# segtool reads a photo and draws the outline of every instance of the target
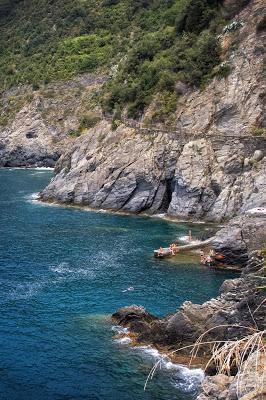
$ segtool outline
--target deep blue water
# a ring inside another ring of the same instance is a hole
[[[0,399],[15,400],[64,400],[81,399],[124,400],[151,399],[164,400],[169,399],[190,400],[195,398],[195,394],[187,392],[186,382],[180,381],[175,370],[160,370],[144,393],[143,385],[155,359],[143,352],[115,342],[114,333],[106,317],[122,305],[141,304],[154,314],[161,315],[174,311],[185,299],[200,303],[216,295],[223,279],[234,276],[229,273],[209,271],[200,266],[197,258],[185,259],[180,263],[155,260],[152,255],[153,249],[187,233],[189,227],[185,224],[176,224],[157,219],[83,211],[76,209],[43,205],[32,200],[32,195],[44,187],[52,176],[52,171],[24,170],[0,170],[0,295],[1,311],[0,334]],[[203,225],[191,227],[194,234],[199,233]],[[123,292],[128,286],[134,286],[134,291]]]

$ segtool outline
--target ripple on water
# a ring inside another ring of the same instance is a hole
[[[78,268],[71,267],[70,263],[66,262],[62,262],[57,265],[52,266],[48,269],[54,273],[60,275],[60,281],[62,281],[62,277],[65,280],[72,280],[88,278],[93,278],[95,277],[95,273],[94,271],[84,267],[85,268],[77,267]]]
[[[161,316],[174,311],[185,300],[200,303],[216,295],[223,280],[233,275],[203,269],[198,263],[198,258],[188,257],[175,266],[172,260],[157,261],[153,256],[153,250],[162,244],[166,245],[180,236],[186,235],[189,228],[185,223],[176,225],[163,220],[93,212],[82,212],[78,209],[39,202],[37,193],[41,191],[52,176],[51,172],[35,175],[35,170],[13,171],[0,170],[0,200],[1,206],[0,221],[0,291],[1,313],[0,330],[1,354],[0,359],[3,375],[0,385],[0,398],[15,400],[19,398],[44,400],[70,398],[74,400],[90,399],[115,400],[155,400],[195,400],[193,391],[202,377],[202,371],[190,370],[172,363],[152,348],[134,350],[127,338],[115,344],[113,339],[127,337],[127,330],[111,332],[110,314],[119,308],[131,304],[141,304],[152,313]],[[147,391],[143,392],[143,386],[151,367],[161,358],[161,368]],[[197,236],[203,229],[191,226],[193,237]]]
[[[32,297],[37,295],[48,283],[47,281],[34,281],[36,282],[31,282],[19,283],[15,285],[9,285],[6,289],[6,294],[7,295],[2,298],[2,303],[5,303],[6,301],[13,300],[26,300]]]

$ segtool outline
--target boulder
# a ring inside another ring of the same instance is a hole
[[[266,221],[266,214],[256,215],[249,214],[245,214],[231,220],[226,227],[217,232],[212,242],[212,244],[216,251],[221,253],[226,257],[226,261],[231,264],[239,264],[245,266],[248,260],[248,252],[258,248],[259,249],[265,246],[266,240],[266,233],[265,229]]]

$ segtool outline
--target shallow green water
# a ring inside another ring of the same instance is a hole
[[[0,170],[0,259],[1,311],[0,334],[1,347],[0,362],[0,398],[9,400],[80,399],[107,399],[114,400],[153,399],[164,400],[169,399],[190,400],[195,398],[195,383],[199,376],[165,363],[144,393],[143,388],[146,377],[156,358],[156,354],[148,349],[132,349],[127,345],[114,341],[114,333],[107,317],[119,307],[132,304],[140,304],[156,315],[162,315],[174,311],[185,299],[200,303],[217,294],[219,286],[225,278],[232,277],[231,273],[210,271],[201,267],[197,258],[188,258],[177,264],[170,261],[158,261],[152,257],[153,249],[166,244],[187,233],[189,225],[172,223],[157,219],[83,211],[77,209],[42,205],[34,200],[34,194],[46,185],[52,175],[50,170]],[[200,234],[205,226],[200,225],[192,227],[193,234]],[[134,291],[124,291],[132,286]]]

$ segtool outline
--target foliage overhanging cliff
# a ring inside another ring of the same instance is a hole
[[[215,74],[228,74],[228,67],[214,68],[220,64],[221,51],[217,37],[230,18],[249,2],[248,0],[235,1],[231,0],[139,0],[135,1],[125,0],[66,0],[49,1],[43,0],[0,0],[0,83],[2,90],[15,85],[29,83],[35,88],[44,83],[59,80],[67,80],[80,73],[95,71],[99,73],[108,73],[110,79],[104,87],[98,100],[104,110],[110,112],[114,111],[118,112],[126,106],[129,117],[137,117],[152,102],[157,93],[160,93],[162,107],[159,114],[165,115],[175,110],[178,95],[175,82],[180,81],[191,86],[200,86]]]

